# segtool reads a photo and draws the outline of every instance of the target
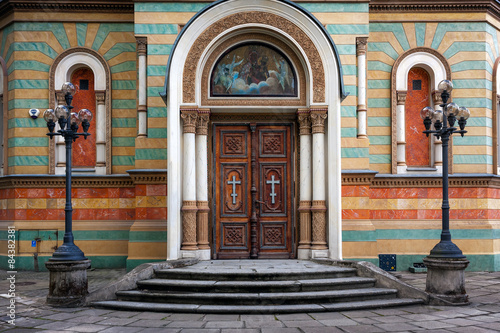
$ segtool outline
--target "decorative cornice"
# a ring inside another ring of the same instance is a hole
[[[126,170],[132,180],[134,185],[158,185],[167,184],[167,169],[135,169],[133,170]]]
[[[105,1],[101,0],[76,0],[70,1],[48,0],[41,1],[39,0],[4,0],[0,6],[0,12],[7,14],[12,11],[49,11],[72,12],[90,11],[97,12],[125,12],[134,13],[134,6],[133,1],[109,0]]]
[[[442,179],[439,177],[391,177],[377,176],[372,182],[370,188],[392,188],[415,187],[442,187]],[[456,177],[450,176],[449,181],[449,187],[456,187],[475,188],[479,187],[496,188],[500,188],[500,178],[493,175],[477,176],[472,176],[462,175],[464,176]]]
[[[17,176],[14,175],[0,178],[0,189],[15,188],[64,188],[66,183],[64,175],[58,176],[39,176],[37,175],[32,177],[26,176]],[[72,188],[99,187],[99,188],[106,187],[133,187],[134,185],[130,177],[123,175],[125,176],[101,177],[72,176]]]
[[[369,173],[365,173],[359,172],[361,173],[342,173],[342,185],[366,185],[370,186],[372,183],[374,179],[376,174],[375,172]]]

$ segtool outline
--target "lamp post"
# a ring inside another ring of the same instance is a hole
[[[469,110],[465,107],[460,107],[455,103],[448,103],[453,87],[452,81],[444,80],[439,83],[438,88],[441,93],[442,102],[440,106],[443,110],[435,110],[431,107],[426,107],[422,109],[420,114],[424,124],[427,137],[431,134],[442,140],[442,158],[443,162],[442,175],[443,198],[442,205],[442,226],[440,242],[430,251],[430,255],[423,259],[428,270],[426,290],[440,300],[444,300],[453,304],[463,304],[468,302],[468,297],[465,291],[464,271],[469,262],[457,245],[452,242],[449,226],[449,209],[448,153],[449,141],[452,134],[459,134],[463,137],[466,132],[465,127],[470,114]],[[459,129],[454,127],[458,119]],[[431,124],[435,126],[431,131]]]
[[[47,109],[43,115],[49,130],[47,134],[52,140],[54,136],[62,136],[65,142],[66,156],[66,192],[65,215],[65,232],[62,246],[58,247],[46,264],[46,266],[50,272],[50,283],[47,301],[50,305],[67,307],[82,305],[88,292],[88,286],[86,269],[90,266],[90,261],[84,255],[83,251],[74,244],[72,228],[71,178],[72,162],[72,143],[82,135],[85,139],[90,135],[88,131],[93,114],[87,109],[81,109],[78,113],[72,112],[73,106],[71,105],[76,89],[72,83],[66,81],[61,88],[65,98],[66,105],[58,105],[55,110]],[[56,120],[61,128],[54,133]],[[83,130],[80,134],[78,130],[80,122]]]

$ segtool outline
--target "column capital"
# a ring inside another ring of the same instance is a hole
[[[318,108],[316,109],[311,109],[310,114],[312,125],[312,134],[319,133],[325,134],[325,121],[327,117],[327,108]]]
[[[357,56],[364,55],[366,54],[367,50],[367,41],[368,37],[357,37],[356,40],[356,44]]]
[[[300,135],[310,135],[311,133],[311,123],[310,110],[308,109],[298,109],[297,113],[299,125],[299,131]]]
[[[198,115],[198,109],[181,109],[181,117],[183,120],[183,127],[184,133],[195,133],[196,131],[196,122]]]
[[[397,105],[405,105],[407,93],[407,91],[400,90],[402,91],[397,91]]]
[[[432,98],[434,105],[438,105],[438,106],[443,103],[441,96],[441,92],[437,90],[432,92]]]
[[[56,95],[56,99],[57,105],[66,105],[65,96],[65,95],[61,90],[57,90],[55,93]]]
[[[97,90],[99,91],[95,91],[95,93],[97,105],[104,105],[105,103],[106,91],[104,90]]]
[[[197,113],[196,132],[197,135],[208,135],[208,125],[210,117],[210,109],[198,109]]]
[[[137,52],[139,56],[146,56],[147,54],[147,37],[136,37],[137,47]]]

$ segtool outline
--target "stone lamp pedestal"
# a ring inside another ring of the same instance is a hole
[[[455,305],[465,305],[469,303],[465,288],[465,270],[469,263],[468,259],[462,258],[439,258],[427,257],[423,259],[423,261],[427,268],[426,292],[427,292],[439,299],[446,301]]]
[[[49,292],[47,299],[47,304],[56,307],[76,307],[84,305],[86,297],[88,293],[88,287],[87,270],[90,266],[91,262],[90,260],[80,260],[78,261],[47,261],[45,264],[50,273]]]

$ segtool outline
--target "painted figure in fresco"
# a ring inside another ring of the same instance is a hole
[[[240,65],[244,60],[237,62],[235,61],[236,55],[234,55],[231,64],[219,64],[217,70],[217,76],[215,77],[214,82],[216,85],[220,82],[224,87],[226,92],[230,89],[232,85],[234,80],[238,77],[239,73],[236,71],[234,71],[234,68]]]

